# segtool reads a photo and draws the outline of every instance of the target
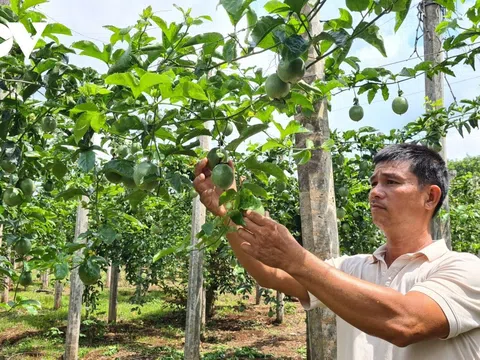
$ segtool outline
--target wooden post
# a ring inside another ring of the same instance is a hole
[[[41,273],[41,283],[42,281],[41,289],[48,289],[49,285],[49,273],[48,269]]]
[[[199,195],[193,199],[191,240],[191,244],[194,249],[190,252],[189,269],[189,275],[186,322],[185,333],[184,360],[200,360],[200,343],[202,323],[202,318],[205,306],[203,286],[203,263],[204,251],[195,249],[199,240],[196,236],[205,222],[206,214],[206,210],[204,206],[200,201]],[[199,136],[200,146],[207,151],[209,147],[209,139],[205,136]]]
[[[106,280],[105,286],[106,288],[110,288],[111,277],[112,265],[110,264],[107,269]]]
[[[62,300],[63,284],[61,283],[62,282],[58,280],[56,281],[55,281],[54,300],[54,304],[53,309],[56,310],[60,309],[62,305]]]
[[[442,36],[437,34],[435,30],[443,18],[443,13],[442,6],[431,0],[423,0],[422,7],[423,12],[424,34],[424,61],[431,61],[434,66],[444,61],[443,44]],[[427,100],[427,111],[435,110],[444,106],[444,74],[441,71],[430,78],[425,74],[425,93]],[[443,222],[438,215],[432,221],[431,226],[432,236],[434,240],[439,239],[444,239],[449,249],[451,249],[451,237],[449,213],[449,205],[448,196],[444,199],[443,208],[447,213],[447,215]],[[442,148],[440,154],[446,163],[447,161],[446,142],[446,138],[442,136],[441,141]]]
[[[303,246],[322,260],[339,256],[339,248],[333,175],[331,155],[328,151],[318,150],[312,150],[312,157],[308,163],[298,167],[298,174],[300,194],[300,213],[301,217]],[[307,312],[307,359],[314,360],[336,359],[336,315],[327,308],[318,308]],[[321,100],[314,104],[314,111],[309,117],[302,112],[294,117],[311,133],[296,134],[295,139],[297,147],[306,148],[306,140],[311,140],[317,149],[331,136],[328,122],[327,101]],[[304,78],[305,82],[311,83],[315,80],[324,78],[324,63],[320,61],[309,68]],[[323,30],[317,14],[315,18],[310,22],[313,34],[320,34]],[[317,55],[312,45],[309,51],[309,61],[314,60]],[[309,13],[311,8],[308,4],[303,8],[303,13]]]
[[[5,276],[2,281],[3,281],[3,290],[2,288],[1,290],[2,286],[0,286],[1,294],[0,299],[0,303],[7,303],[9,300],[9,294],[10,278],[7,276]],[[3,224],[0,224],[0,248],[1,248],[3,240]],[[5,243],[6,253],[6,257],[10,259],[10,255],[11,251],[8,249],[6,241]],[[14,267],[14,263],[13,261],[12,263],[13,269]],[[12,256],[12,262],[13,258]]]
[[[82,294],[83,296],[84,286],[79,277],[78,272],[78,267],[79,261],[77,260],[71,273],[70,280],[70,295],[68,319],[68,323],[67,327],[64,360],[78,360],[79,339],[81,320]],[[83,203],[88,203],[88,197],[82,195],[82,199],[77,209],[77,215],[75,231],[75,237],[74,241],[77,242],[79,235],[87,231],[88,229],[88,209],[84,208]],[[82,248],[75,253],[75,258],[80,259],[82,255]],[[80,242],[86,242],[83,238]]]
[[[0,299],[0,303],[7,303],[9,299],[8,300],[9,294],[9,278],[10,277],[6,276],[0,279],[2,282],[3,280],[3,284],[0,288],[1,294]],[[3,241],[3,224],[0,224],[0,249],[1,249]],[[7,259],[9,256],[9,251],[8,251],[6,243],[5,242],[6,254]]]
[[[276,312],[276,323],[280,324],[283,323],[284,315],[284,294],[281,292],[277,291],[276,298],[277,303]]]
[[[255,289],[255,304],[258,305],[260,304],[262,294],[263,290],[263,288],[257,283],[256,282]]]
[[[116,323],[117,317],[117,306],[118,290],[119,276],[120,270],[118,265],[112,265],[111,268],[110,291],[109,296],[109,300],[108,323]]]

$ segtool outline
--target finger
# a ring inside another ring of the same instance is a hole
[[[247,242],[244,242],[240,244],[240,246],[245,253],[250,256],[254,258],[255,258],[255,252],[251,244]]]
[[[269,219],[256,212],[251,210],[247,210],[244,215],[246,215],[244,217],[251,220],[254,223],[260,226],[265,226],[269,221],[273,221]]]
[[[234,164],[232,160],[230,160],[229,159],[228,164],[232,169],[234,173],[235,176],[235,169]]]
[[[203,174],[202,174],[194,180],[193,184],[196,191],[201,194],[202,193],[208,190],[214,189],[211,183],[205,179]]]
[[[251,244],[256,242],[255,236],[244,228],[239,228],[237,232],[241,239]]]
[[[204,168],[207,166],[208,159],[207,158],[203,158],[205,159],[200,160],[197,164],[195,168],[195,176],[198,176],[203,173]]]
[[[253,233],[259,233],[261,230],[262,226],[259,225],[248,218],[246,217],[244,217],[244,219],[246,226],[245,226],[247,229]]]
[[[205,181],[206,178],[204,174],[202,173],[195,177],[195,178],[193,182],[194,187]]]

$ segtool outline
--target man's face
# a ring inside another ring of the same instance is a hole
[[[372,187],[369,196],[371,211],[374,223],[382,230],[388,230],[391,226],[408,225],[413,226],[420,221],[425,221],[426,210],[425,207],[426,193],[424,187],[419,186],[417,177],[410,170],[410,162],[385,162],[377,165],[371,178],[371,183]]]

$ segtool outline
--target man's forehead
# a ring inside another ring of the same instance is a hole
[[[392,173],[405,176],[414,176],[410,169],[411,167],[411,162],[407,161],[390,161],[386,162],[383,162],[376,164],[373,176],[382,174],[383,173]]]

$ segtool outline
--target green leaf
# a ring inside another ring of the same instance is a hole
[[[223,56],[225,61],[230,62],[231,62],[238,57],[237,56],[236,41],[233,39],[229,39],[225,44],[223,48]]]
[[[186,81],[183,85],[184,96],[197,100],[208,101],[208,99],[204,91],[201,87],[201,86],[197,84],[190,81]]]
[[[238,225],[245,226],[246,226],[246,224],[243,217],[242,212],[238,210],[234,210],[230,212],[229,211],[228,215],[233,222]]]
[[[307,133],[310,131],[305,128],[296,120],[291,120],[286,127],[285,130],[281,131],[281,140],[283,141],[287,136],[299,133]]]
[[[74,128],[74,137],[77,144],[83,137],[86,134],[90,127],[90,122],[91,118],[92,117],[88,116],[88,112],[83,112],[80,116],[76,121]]]
[[[370,0],[346,0],[346,5],[348,9],[352,11],[359,12],[367,10],[370,4]]]
[[[285,0],[284,2],[296,13],[300,15],[302,9],[307,2],[307,0]]]
[[[202,225],[202,229],[207,236],[208,236],[212,235],[215,227],[215,223],[213,222],[208,222]]]
[[[22,10],[26,10],[34,6],[44,3],[48,2],[48,0],[25,0],[22,5]]]
[[[104,128],[106,121],[106,115],[102,113],[96,112],[88,112],[84,113],[90,118],[90,125],[93,130],[98,133],[99,133],[102,128]]]
[[[311,158],[311,151],[307,149],[306,149],[299,152],[293,154],[293,157],[297,165],[303,165],[307,163]]]
[[[269,139],[262,147],[262,152],[263,152],[276,148],[285,146],[279,140]]]
[[[268,192],[262,187],[256,184],[247,182],[245,182],[241,185],[244,187],[248,189],[254,194],[264,198],[268,198],[269,196]]]
[[[270,14],[274,13],[281,14],[287,13],[291,10],[289,6],[282,2],[278,0],[272,0],[268,2],[264,5],[264,9]]]
[[[382,93],[382,94],[384,101],[388,100],[389,96],[389,90],[387,85],[383,84],[381,89]]]
[[[408,0],[406,4],[406,9],[402,11],[396,12],[396,20],[394,30],[396,32],[398,31],[406,18],[409,12],[411,3],[412,0]]]
[[[152,262],[154,263],[166,256],[167,256],[175,252],[177,252],[176,251],[178,247],[177,245],[174,245],[170,247],[165,249],[160,250],[157,254],[154,255]]]
[[[73,115],[81,113],[87,111],[98,111],[98,107],[93,103],[92,102],[88,102],[88,103],[79,104],[74,107],[74,108],[70,110],[70,114]]]
[[[221,194],[219,200],[219,205],[222,205],[234,199],[237,193],[234,189],[229,189],[229,190]]]
[[[455,10],[455,5],[456,1],[454,0],[435,0],[436,3],[446,8],[446,9],[454,12]],[[478,1],[477,4],[476,6],[478,6]]]
[[[105,225],[100,228],[98,234],[103,243],[108,244],[106,245],[111,245],[115,239],[117,234],[113,228],[109,225]]]
[[[321,146],[322,150],[330,152],[335,144],[335,143],[334,139],[328,138]]]
[[[20,0],[10,0],[10,5],[11,9],[15,14],[19,15],[20,11],[20,8],[19,3],[20,5]]]
[[[277,165],[269,162],[265,162],[261,163],[254,157],[250,157],[245,161],[244,165],[250,170],[257,170],[262,171],[267,174],[275,177],[281,180],[286,181],[287,181],[287,178],[283,170]]]
[[[55,162],[52,168],[52,172],[55,177],[60,180],[61,179],[65,176],[68,171],[68,169],[63,163],[59,161],[55,161]]]
[[[64,246],[66,246],[66,249],[67,253],[72,254],[78,250],[79,250],[86,247],[87,245],[84,243],[68,243]]]
[[[226,147],[226,149],[230,151],[234,151],[238,146],[239,145],[248,138],[260,132],[264,131],[268,128],[268,124],[257,124],[246,127],[240,134],[240,137],[236,139],[229,143]]]
[[[129,73],[117,73],[110,75],[105,79],[105,83],[111,85],[117,85],[124,86],[129,88],[133,90],[139,88],[139,84],[137,79],[132,75],[134,74],[127,72]]]
[[[55,264],[54,268],[54,272],[55,280],[63,280],[68,276],[69,270],[68,264],[65,262],[59,264]]]
[[[361,22],[358,26],[356,33],[358,33],[357,37],[364,40],[368,43],[373,46],[385,57],[387,56],[384,44],[383,37],[379,33],[379,27],[373,24],[369,26],[367,22]]]
[[[240,20],[243,16],[245,11],[254,0],[220,0],[220,4],[223,6],[230,18],[232,25],[236,25]]]
[[[115,159],[117,160],[112,160],[108,162],[104,165],[103,170],[105,172],[113,172],[124,177],[131,178],[133,179],[133,175],[135,163],[132,161],[125,160],[121,159]]]
[[[126,199],[130,204],[133,207],[135,207],[139,205],[148,195],[145,191],[141,190],[136,190],[127,196]]]
[[[282,52],[282,59],[289,61],[293,60],[299,57],[307,51],[310,45],[302,36],[298,35],[293,35],[285,39],[283,43],[284,46]]]
[[[59,34],[63,35],[72,36],[72,31],[66,26],[62,24],[58,23],[51,23],[46,26],[46,27],[42,34],[44,36],[46,36],[50,37],[52,36],[49,35],[55,34]],[[55,39],[57,37],[52,37],[53,38]]]
[[[142,75],[139,86],[134,88],[134,97],[138,97],[141,93],[149,88],[159,84],[168,85],[172,85],[172,80],[169,76],[165,74],[160,74],[148,72]]]
[[[278,26],[284,23],[284,19],[279,17],[275,18],[271,16],[264,16],[258,21],[253,29],[251,34],[253,41],[253,46],[258,46],[265,37],[274,29]]]
[[[288,100],[289,104],[291,102],[296,105],[300,105],[303,109],[307,109],[311,111],[314,111],[313,105],[309,99],[307,97],[300,93],[292,91],[290,99]]]
[[[86,151],[84,151],[80,152],[80,154],[78,162],[79,167],[83,172],[87,173],[93,169],[95,165],[95,155],[94,151],[90,150]]]
[[[67,200],[78,197],[79,198],[84,195],[88,195],[87,192],[80,188],[70,188],[60,193],[54,198],[58,199],[62,199]]]
[[[74,42],[71,46],[74,48],[81,50],[80,55],[83,55],[93,57],[98,59],[108,64],[110,56],[110,54],[107,47],[104,47],[104,49],[102,52],[97,46],[97,45],[90,41],[84,40],[76,42]]]
[[[377,90],[376,88],[371,88],[373,89],[370,89],[367,96],[368,100],[368,103],[371,104],[375,97],[376,96]]]
[[[329,27],[330,28],[336,31],[342,28],[346,29],[351,28],[352,28],[353,22],[353,18],[349,11],[346,10],[340,7],[339,11],[340,13],[340,17],[338,18],[327,21],[327,23],[325,27],[325,30],[329,30]]]
[[[204,44],[204,54],[212,54],[216,48],[224,44],[224,39],[222,34],[217,32],[208,32],[210,33],[199,34],[194,36],[187,41],[183,46],[184,47],[191,46],[199,44]]]

